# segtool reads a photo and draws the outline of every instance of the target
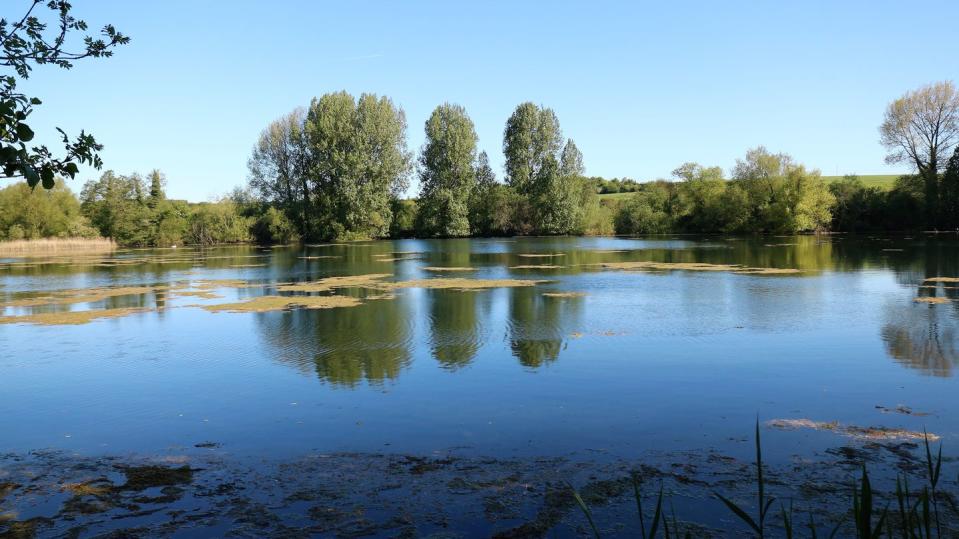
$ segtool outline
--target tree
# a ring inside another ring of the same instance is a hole
[[[21,182],[0,189],[0,240],[13,240],[55,237],[96,237],[97,233],[83,216],[81,212],[80,203],[75,196],[62,181],[49,190],[36,190]]]
[[[149,175],[150,184],[149,197],[147,204],[152,209],[156,209],[159,204],[165,199],[164,187],[165,179],[159,170],[154,169]]]
[[[959,146],[954,151],[952,156],[949,160],[942,181],[942,197],[943,225],[951,229],[959,229]]]
[[[704,167],[696,163],[687,162],[674,170],[671,174],[682,182],[678,185],[679,206],[683,209],[674,216],[680,223],[681,228],[690,232],[698,232],[715,233],[723,230],[725,226],[724,211],[722,200],[728,184],[723,178],[722,168],[716,167]]]
[[[463,107],[446,103],[435,109],[425,125],[426,139],[420,159],[421,169],[421,192],[419,201],[420,230],[427,235],[447,237],[466,236],[470,234],[469,212],[469,199],[477,180],[475,168],[477,138],[473,124]]]
[[[311,196],[316,202],[312,205],[313,213],[318,219],[317,235],[324,237],[363,238],[383,237],[388,234],[392,220],[392,200],[408,187],[411,157],[406,148],[406,122],[404,112],[388,98],[365,93],[357,100],[344,91],[325,95],[311,102],[304,125],[310,153],[308,179]]]
[[[553,157],[549,155],[545,160],[532,182],[530,192],[528,197],[533,218],[533,228],[537,233],[546,234],[568,234],[575,230],[579,219],[579,199],[577,187],[578,176],[563,175],[560,163]]]
[[[542,168],[548,166],[548,159],[557,160],[562,142],[562,135],[557,117],[551,109],[539,107],[529,101],[518,106],[508,120],[505,129],[503,146],[506,162],[507,183],[523,195],[528,195],[534,180],[541,175]]]
[[[518,106],[507,121],[504,137],[504,147],[508,185],[527,200],[529,215],[533,222],[527,223],[534,232],[549,234],[565,234],[573,231],[579,222],[578,201],[578,176],[583,172],[582,155],[570,139],[561,153],[562,135],[558,119],[552,110],[527,102]]]
[[[98,229],[101,235],[111,238],[122,245],[145,246],[153,244],[152,232],[154,228],[151,224],[152,213],[143,196],[144,187],[142,178],[138,175],[122,176],[108,170],[101,175],[100,179],[88,181],[83,187],[80,197],[82,210],[93,226]]]
[[[114,47],[129,43],[129,39],[110,25],[103,26],[100,39],[85,34],[82,47],[74,51],[68,50],[68,35],[77,31],[82,32],[88,28],[86,22],[75,18],[70,14],[72,4],[63,0],[33,0],[22,18],[12,20],[0,19],[0,65],[12,69],[13,74],[0,77],[0,164],[6,177],[23,177],[31,188],[40,183],[46,189],[54,188],[56,175],[74,178],[78,172],[78,164],[88,164],[98,169],[103,165],[98,153],[103,148],[93,136],[82,131],[72,140],[62,129],[58,128],[64,147],[64,154],[58,158],[45,146],[27,147],[34,137],[34,131],[26,122],[34,107],[42,103],[39,99],[25,95],[17,90],[18,79],[28,79],[34,65],[50,64],[69,70],[77,60],[112,56]],[[49,23],[43,21],[34,13],[41,4],[54,13],[57,20],[52,31],[48,31]]]
[[[923,179],[927,223],[933,225],[938,224],[941,216],[941,203],[939,189],[939,172],[948,157],[948,153],[959,141],[959,93],[951,81],[942,81],[925,86],[905,94],[888,105],[880,130],[880,141],[889,151],[885,159],[889,164],[909,162]]]
[[[745,226],[751,232],[782,233],[793,233],[803,231],[813,231],[825,229],[831,220],[831,208],[835,200],[817,171],[808,172],[802,165],[795,164],[790,156],[785,154],[772,154],[761,146],[748,151],[744,159],[738,160],[733,172],[733,184],[745,193],[748,206],[748,216]]]
[[[670,232],[673,225],[670,207],[670,185],[666,182],[656,182],[650,184],[643,190],[631,196],[620,209],[616,216],[615,229],[618,234],[660,234]]]
[[[295,222],[299,234],[305,236],[313,232],[314,219],[311,218],[311,196],[309,182],[309,148],[304,129],[306,113],[305,109],[299,108],[273,122],[262,131],[248,161],[249,179],[250,188],[264,201],[280,208]]]
[[[578,177],[583,175],[585,171],[583,160],[583,155],[572,139],[568,139],[563,149],[560,160],[560,174],[564,176],[574,177]]]

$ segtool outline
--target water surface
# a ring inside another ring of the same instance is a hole
[[[0,298],[6,303],[69,289],[145,286],[154,290],[77,303],[5,307],[2,316],[77,310],[134,308],[143,310],[77,325],[0,324],[0,453],[54,448],[84,455],[173,453],[209,441],[236,457],[293,457],[313,452],[449,453],[503,457],[560,456],[594,459],[636,458],[651,450],[716,448],[739,457],[750,454],[748,439],[754,419],[796,418],[937,432],[956,448],[957,364],[959,360],[959,283],[927,281],[936,277],[959,277],[959,244],[955,237],[805,237],[763,238],[556,238],[389,241],[308,246],[119,251],[111,259],[0,260]],[[388,274],[387,282],[444,277],[543,280],[534,286],[465,291],[411,287],[374,300],[374,290],[343,288],[331,293],[363,299],[358,307],[249,313],[210,312],[198,307],[274,294],[275,283],[308,282],[332,276]],[[795,274],[752,275],[726,271],[626,271],[602,268],[601,263],[632,261],[693,262],[801,270]],[[774,432],[769,449],[772,460],[837,445],[835,433]],[[168,289],[228,278],[266,285],[248,288],[205,286],[219,298],[177,295]],[[424,267],[474,267],[470,272],[431,272]],[[949,298],[942,305],[914,301],[929,296]],[[888,413],[899,405],[922,414]],[[576,291],[570,298],[543,295]]]

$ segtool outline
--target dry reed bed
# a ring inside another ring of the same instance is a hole
[[[17,240],[0,242],[0,256],[42,256],[54,254],[81,253],[104,253],[111,252],[117,249],[117,245],[112,239],[99,238],[95,239],[75,238],[45,238],[47,239],[24,240]]]

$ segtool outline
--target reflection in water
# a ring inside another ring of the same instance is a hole
[[[544,297],[537,288],[515,288],[510,290],[510,318],[509,322],[510,344],[514,356],[526,367],[535,368],[557,359],[563,345],[564,337],[569,334],[572,322],[570,314],[576,314],[582,305],[582,297],[566,298]]]
[[[905,309],[900,308],[890,312],[880,333],[890,355],[901,364],[935,376],[946,377],[952,376],[954,368],[959,362],[959,333],[957,327],[956,310],[950,303],[912,305]],[[916,298],[942,298],[953,300],[959,299],[959,289],[950,282],[941,283],[935,279],[945,277],[949,279],[959,276],[959,260],[953,243],[928,241],[917,248],[924,256],[918,256],[914,253],[896,255],[894,264],[897,268],[897,279],[900,283],[917,286]]]
[[[411,317],[410,306],[403,296],[387,300],[373,300],[362,306],[344,309],[296,310],[284,313],[267,313],[255,315],[265,342],[278,349],[274,356],[280,362],[292,364],[305,371],[313,370],[321,380],[336,386],[354,387],[364,380],[367,384],[378,385],[397,378],[402,370],[410,364]]]
[[[434,289],[426,291],[430,302],[430,313],[431,331],[430,344],[433,356],[444,368],[452,370],[465,366],[471,362],[482,344],[477,317],[477,304],[480,297],[486,298],[489,294],[478,291],[459,291]]]
[[[897,308],[889,312],[888,320],[881,329],[881,335],[889,354],[898,362],[907,367],[918,369],[927,374],[944,377],[952,376],[954,368],[959,362],[959,336],[956,321],[948,310],[939,305],[914,305],[907,309]]]

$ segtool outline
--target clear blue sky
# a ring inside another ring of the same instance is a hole
[[[435,105],[448,101],[465,105],[500,177],[503,123],[517,104],[529,100],[555,109],[566,136],[574,138],[584,154],[587,174],[645,179],[664,177],[685,160],[729,168],[747,148],[762,144],[828,174],[900,172],[885,165],[877,131],[885,105],[905,91],[936,80],[959,79],[959,43],[951,26],[959,19],[959,2],[810,2],[479,2],[165,1],[74,0],[74,11],[96,28],[109,21],[133,38],[110,59],[81,62],[70,72],[42,66],[22,87],[45,100],[31,122],[40,133],[59,125],[72,134],[87,128],[104,144],[105,167],[124,173],[160,168],[167,176],[169,197],[204,201],[246,182],[246,160],[259,131],[273,119],[323,93],[340,90],[388,95],[407,112],[409,148],[420,149],[424,122]],[[7,0],[1,10],[9,19],[25,1]],[[95,173],[87,171],[71,185],[75,190]]]

